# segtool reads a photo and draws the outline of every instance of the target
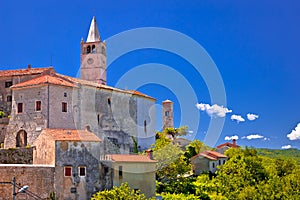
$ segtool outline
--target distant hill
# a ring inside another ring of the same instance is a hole
[[[300,150],[294,148],[288,149],[278,150],[280,149],[273,149],[259,148],[257,149],[256,149],[258,154],[261,155],[273,158],[291,159],[292,159],[296,160],[297,164],[299,164],[300,166]]]

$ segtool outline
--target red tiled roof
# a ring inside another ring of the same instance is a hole
[[[137,91],[133,90],[124,90],[113,87],[107,85],[99,84],[94,82],[88,81],[85,80],[72,77],[59,74],[55,74],[58,76],[75,83],[84,85],[89,86],[96,87],[102,89],[112,90],[113,91],[125,93],[139,96],[147,98],[154,100],[157,100],[154,98]]]
[[[154,162],[158,162],[156,161],[151,159],[146,155],[139,155],[123,154],[110,154],[112,155],[107,155],[110,157],[112,161],[119,162],[149,162],[153,163]]]
[[[0,70],[0,77],[8,76],[12,76],[29,75],[40,74],[48,70],[55,70],[51,67],[47,67],[49,68],[30,68],[24,69],[8,70]]]
[[[41,132],[49,135],[56,141],[85,141],[96,142],[100,142],[101,140],[93,133],[86,130],[82,130],[66,129],[45,129]]]
[[[207,150],[199,154],[194,156],[191,158],[189,159],[194,159],[200,156],[207,158],[211,160],[217,160],[219,158],[226,158],[228,157],[220,153],[213,151]]]
[[[216,147],[217,148],[221,148],[226,146],[235,148],[239,148],[241,146],[228,142],[221,144]]]
[[[61,85],[70,87],[74,87],[75,85],[72,83],[54,75],[53,76],[47,75],[43,75],[38,77],[12,86],[11,88],[17,88],[31,86],[43,84],[50,84]]]

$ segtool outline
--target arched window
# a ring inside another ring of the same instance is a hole
[[[96,53],[96,49],[95,45],[92,45],[92,53]]]
[[[89,46],[87,46],[87,54],[91,53],[91,47]]]
[[[26,147],[27,145],[27,132],[23,130],[21,130],[17,133],[16,140],[16,147]]]

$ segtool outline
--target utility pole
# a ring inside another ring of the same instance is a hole
[[[13,187],[12,191],[13,195],[13,200],[16,200],[16,179],[17,178],[13,177],[12,182]]]

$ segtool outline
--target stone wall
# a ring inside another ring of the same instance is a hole
[[[0,164],[32,164],[33,160],[33,148],[19,148],[15,149],[0,149]]]
[[[50,192],[54,192],[54,180],[55,168],[52,166],[30,165],[13,165],[9,164],[5,165],[0,164],[0,182],[11,182],[12,178],[16,176],[16,184],[20,187],[27,185],[29,186],[28,190],[33,193],[37,195],[43,199],[49,197]],[[0,200],[12,200],[12,184],[0,184]],[[25,193],[18,193],[15,199],[22,200],[29,200],[33,199],[31,196]]]

